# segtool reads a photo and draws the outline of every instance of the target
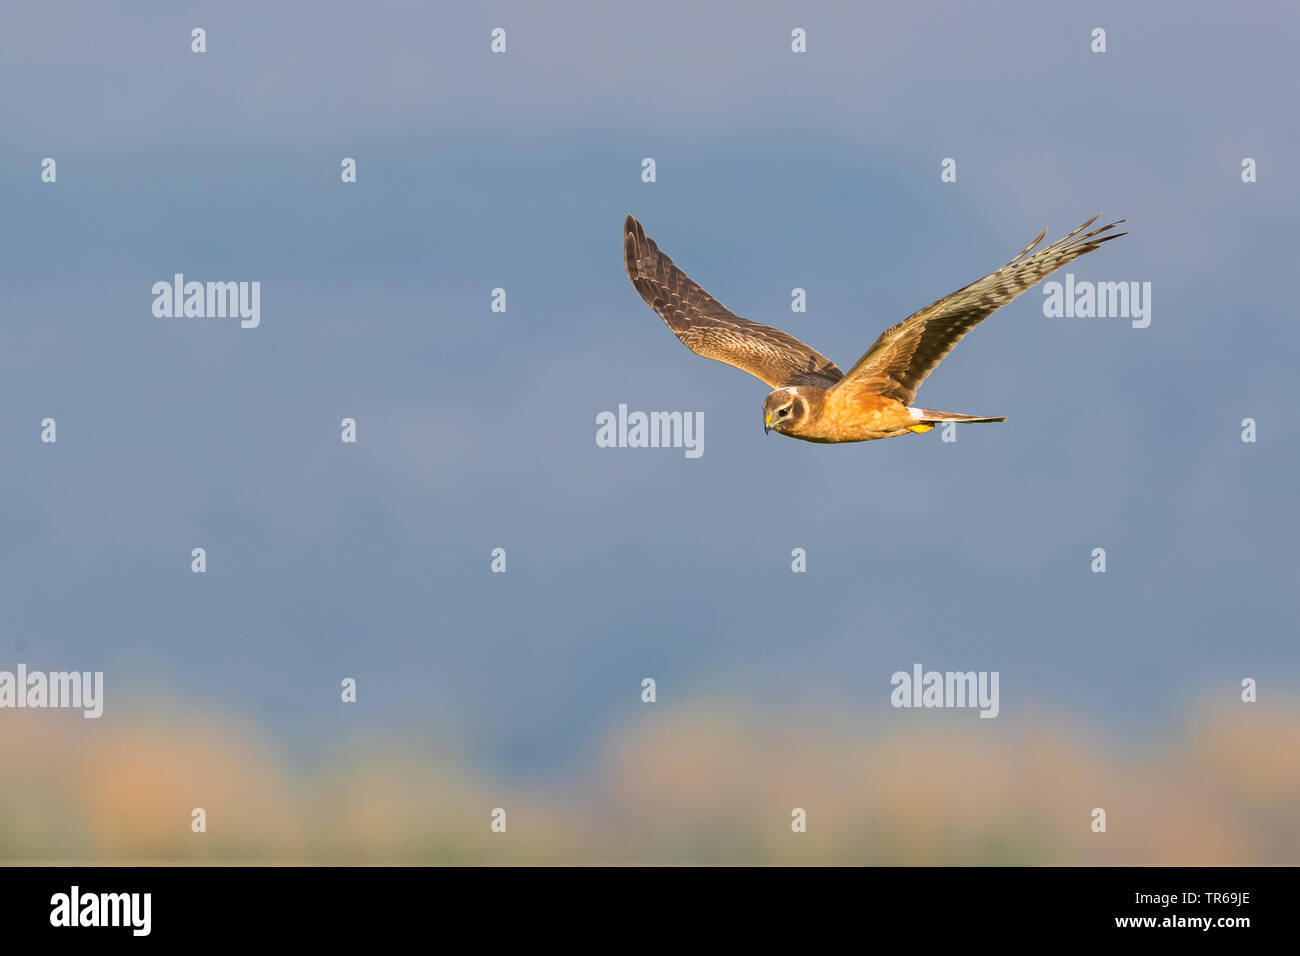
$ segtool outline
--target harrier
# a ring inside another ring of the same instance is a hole
[[[857,442],[930,431],[935,424],[949,422],[977,423],[1006,421],[1005,417],[988,417],[931,410],[912,405],[917,390],[928,375],[975,325],[1058,269],[1121,234],[1108,232],[1124,220],[1079,235],[1097,220],[1097,215],[1058,241],[1034,253],[1046,230],[1002,268],[939,300],[886,330],[847,373],[806,344],[780,330],[736,316],[682,272],[645,234],[640,223],[629,214],[623,227],[626,272],[638,292],[688,348],[703,356],[737,367],[773,388],[764,403],[764,429],[807,441],[826,443]]]

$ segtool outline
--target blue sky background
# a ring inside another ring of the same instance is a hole
[[[0,33],[1,230],[0,468],[0,666],[106,671],[106,716],[213,707],[251,720],[292,752],[320,748],[359,725],[457,751],[499,774],[562,775],[587,762],[609,727],[644,719],[638,683],[654,675],[662,709],[705,698],[776,712],[825,706],[865,726],[919,718],[888,706],[890,673],[912,667],[1001,671],[1002,715],[980,731],[1006,735],[1042,705],[1127,736],[1154,734],[1199,698],[1234,700],[1244,675],[1272,694],[1296,687],[1297,644],[1295,321],[1295,9],[1282,4],[1003,5],[997,12],[954,3],[865,9],[841,4],[413,4],[145,4],[126,10],[75,4],[9,4]],[[762,383],[686,352],[636,294],[622,271],[620,226],[628,211],[688,273],[733,310],[801,336],[847,369],[887,325],[1004,263],[1044,226],[1055,239],[1099,211],[1132,231],[1071,267],[1080,280],[1152,282],[1153,320],[1146,330],[1119,319],[1044,319],[1039,288],[989,318],[930,377],[917,400],[928,407],[1009,416],[1008,424],[831,448],[761,435]],[[150,286],[178,271],[195,280],[260,280],[263,322],[154,318]],[[595,447],[595,414],[618,407],[703,411],[705,454]],[[338,704],[341,677],[359,679],[360,704]],[[359,444],[339,443],[342,417],[358,419]],[[1089,53],[1092,27],[1107,28],[1110,53]],[[508,574],[489,573],[491,548],[508,549]],[[1091,548],[1107,548],[1109,573],[1089,573]],[[508,29],[508,54],[487,51],[494,26]],[[341,157],[357,158],[359,182],[339,182]],[[808,29],[808,54],[789,52],[792,27]],[[38,441],[43,417],[58,419],[58,444]],[[808,550],[808,574],[790,573],[791,548]],[[189,52],[191,27],[207,29],[207,54]],[[939,161],[957,159],[958,183],[939,182]],[[189,572],[194,546],[208,549],[207,574]],[[42,157],[58,160],[58,183],[39,181]],[[1242,418],[1258,420],[1258,443],[1239,441]],[[1258,160],[1259,182],[1239,181],[1244,156]],[[658,182],[640,182],[643,156],[657,159]],[[793,287],[807,289],[808,312],[790,313]],[[488,309],[495,286],[509,292],[505,315]]]

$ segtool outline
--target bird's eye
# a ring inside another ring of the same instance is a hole
[[[783,417],[789,414],[791,410],[791,408],[787,406],[787,407],[781,409],[779,414]]]

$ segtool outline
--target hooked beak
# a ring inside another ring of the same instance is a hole
[[[764,432],[766,436],[772,429],[772,421],[770,413],[765,413]]]

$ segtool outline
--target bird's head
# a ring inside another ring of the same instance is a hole
[[[764,405],[764,428],[766,433],[772,430],[787,432],[798,426],[808,415],[809,407],[805,398],[799,394],[797,389],[793,387],[775,389],[766,398]]]

